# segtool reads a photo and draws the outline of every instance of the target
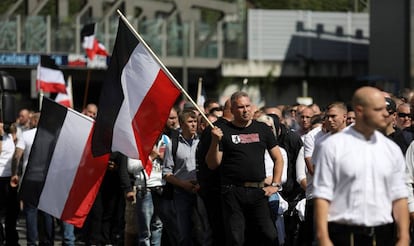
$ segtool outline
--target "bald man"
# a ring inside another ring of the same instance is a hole
[[[275,107],[266,107],[264,110],[265,114],[270,115],[268,114],[273,114],[278,116],[279,118],[280,123],[284,124],[285,123],[284,120],[282,112],[279,108]]]
[[[96,119],[98,109],[96,105],[92,103],[90,104],[88,104],[83,111],[83,115],[84,114],[94,119]]]
[[[409,218],[407,202],[408,193],[405,184],[405,166],[403,154],[398,146],[377,130],[386,126],[386,118],[388,114],[384,97],[378,89],[371,87],[362,87],[355,92],[352,101],[356,115],[355,124],[333,135],[321,142],[313,158],[316,167],[314,179],[315,214],[318,245],[409,245]]]

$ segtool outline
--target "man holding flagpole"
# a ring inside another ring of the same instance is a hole
[[[221,180],[221,193],[223,217],[228,224],[225,229],[226,239],[226,245],[244,245],[246,224],[249,223],[254,230],[247,231],[257,240],[258,245],[277,245],[277,233],[271,217],[267,198],[281,189],[281,178],[283,167],[283,159],[276,140],[271,130],[266,124],[252,120],[251,103],[250,99],[246,93],[240,91],[234,93],[231,97],[231,111],[234,117],[232,121],[213,128],[211,132],[212,138],[210,146],[206,156],[206,163],[211,170],[220,167],[219,171]],[[265,174],[264,153],[267,148],[274,163],[272,184],[267,187],[264,182]]]

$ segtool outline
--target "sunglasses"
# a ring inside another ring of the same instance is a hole
[[[410,118],[413,116],[409,113],[398,113],[398,117],[403,118],[407,117]]]

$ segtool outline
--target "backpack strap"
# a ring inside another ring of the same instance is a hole
[[[175,163],[177,154],[178,145],[179,139],[178,140],[179,136],[179,131],[177,130],[172,130],[171,134],[172,148],[172,154],[174,163]]]
[[[177,154],[177,150],[178,148],[179,138],[180,132],[177,130],[172,130],[170,135],[172,147],[172,155],[174,164],[173,171],[174,174],[175,168]]]

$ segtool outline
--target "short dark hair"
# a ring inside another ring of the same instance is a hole
[[[203,105],[204,108],[206,108],[211,104],[215,103],[219,104],[218,100],[212,98],[208,98],[208,100],[207,98]]]
[[[198,119],[197,118],[197,116],[193,109],[185,109],[179,113],[179,120],[180,124],[185,122],[186,119],[191,117],[192,118]]]

